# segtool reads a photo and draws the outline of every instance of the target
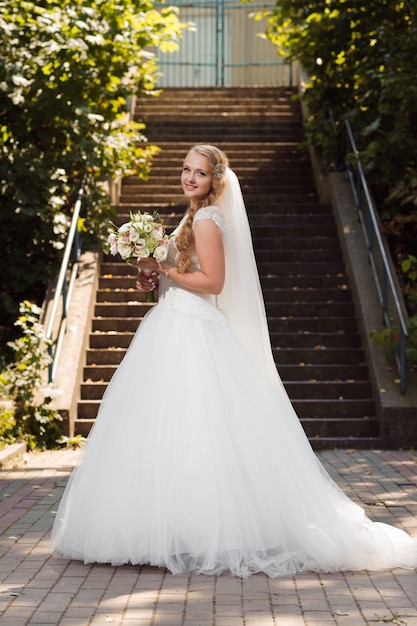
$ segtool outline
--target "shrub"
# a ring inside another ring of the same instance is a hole
[[[47,448],[56,447],[57,441],[62,434],[60,427],[61,416],[51,405],[51,391],[45,383],[45,373],[50,360],[48,349],[48,342],[45,338],[43,327],[39,321],[40,309],[32,303],[25,301],[20,304],[20,315],[16,323],[21,332],[21,336],[9,344],[14,353],[14,362],[6,367],[0,374],[0,436],[4,441],[9,443],[18,440],[25,440],[30,448]]]

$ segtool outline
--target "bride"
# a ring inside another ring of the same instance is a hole
[[[214,146],[202,145],[192,148],[185,158],[180,182],[190,205],[170,242],[167,261],[159,265],[154,259],[141,260],[137,288],[147,291],[159,281],[159,303],[145,316],[125,357],[109,385],[78,468],[74,470],[60,504],[52,532],[53,551],[68,557],[89,562],[145,564],[166,567],[173,573],[189,571],[214,575],[226,570],[242,578],[261,571],[274,578],[306,571],[327,572],[398,567],[417,568],[417,542],[399,529],[369,520],[361,509],[338,488],[317,459],[305,435],[279,377],[272,356],[265,313],[247,217],[237,177],[229,167],[226,155]]]

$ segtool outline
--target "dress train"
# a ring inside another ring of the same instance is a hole
[[[223,314],[216,308],[215,297],[189,292],[162,277],[160,303],[145,316],[125,357],[107,389],[98,418],[87,443],[79,467],[74,470],[58,510],[51,541],[57,553],[86,562],[146,564],[167,567],[173,574],[188,571],[215,575],[227,570],[243,578],[260,571],[274,577],[308,571],[379,570],[395,567],[417,568],[417,542],[399,529],[369,520],[362,509],[340,490],[315,457],[283,386],[274,385],[260,376],[256,364],[247,361]]]

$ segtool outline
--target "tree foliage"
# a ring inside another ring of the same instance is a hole
[[[417,54],[417,4],[411,0],[278,0],[276,7],[270,16],[267,36],[282,49],[287,58],[300,60],[309,78],[304,96],[309,110],[308,130],[329,166],[334,156],[334,131],[329,113],[331,111],[336,124],[349,116],[355,130],[356,138],[370,180],[381,198],[398,201],[404,199],[407,205],[416,204],[415,183],[417,172],[417,85],[413,79]],[[415,192],[410,196],[411,184]]]
[[[125,119],[132,94],[153,94],[157,78],[157,64],[152,50],[168,51],[175,48],[185,25],[179,22],[176,9],[171,7],[156,10],[150,0],[54,0],[0,0],[0,188],[2,245],[0,249],[0,268],[3,284],[0,299],[0,325],[16,319],[18,303],[23,297],[41,299],[46,281],[56,269],[57,256],[67,229],[70,209],[82,180],[86,182],[83,221],[86,234],[100,235],[111,213],[109,198],[100,182],[117,175],[134,174],[146,177],[152,157],[157,149],[146,142],[143,125]]]
[[[0,444],[24,440],[30,448],[44,448],[57,447],[57,440],[62,434],[60,426],[62,419],[58,412],[52,407],[52,390],[45,385],[45,370],[51,360],[48,351],[48,342],[45,337],[43,326],[39,321],[41,309],[32,303],[25,301],[20,304],[20,314],[15,324],[21,332],[21,336],[9,344],[14,353],[14,362],[5,367],[0,373]]]

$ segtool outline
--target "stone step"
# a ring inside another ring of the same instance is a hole
[[[246,195],[245,200],[248,211],[250,210],[250,220],[253,221],[259,216],[265,217],[265,212],[269,210],[271,215],[286,215],[290,212],[292,216],[301,216],[313,214],[315,210],[316,203],[310,199],[294,203],[287,197],[277,203],[275,196],[254,196]],[[182,216],[187,207],[183,197],[177,197],[175,202],[167,197],[163,200],[158,200],[154,198],[149,199],[147,196],[142,196],[140,201],[133,196],[128,198],[128,202],[121,202],[117,208],[117,213],[126,216],[120,223],[128,221],[129,217],[129,212],[135,212],[139,210],[152,213],[155,211],[165,218],[165,215],[170,216]],[[147,197],[146,203],[142,198]]]
[[[113,364],[103,365],[96,364],[92,365],[86,365],[83,369],[83,380],[86,382],[109,382],[117,369],[117,365]]]
[[[261,107],[255,103],[244,104],[236,102],[226,113],[222,104],[208,106],[202,103],[193,108],[192,115],[193,122],[203,126],[221,126],[225,124],[243,124],[255,125],[259,124],[266,125],[274,125],[281,122],[298,131],[302,119],[300,114],[290,107],[285,105],[273,105],[263,101]],[[147,125],[156,126],[161,123],[173,123],[178,122],[178,114],[184,113],[187,107],[186,103],[178,106],[173,110],[167,103],[153,108],[135,108],[135,118],[139,121],[143,121]]]
[[[328,332],[308,332],[304,331],[297,333],[271,332],[271,343],[274,349],[287,349],[292,348],[321,350],[325,349],[354,348],[360,348],[362,344],[360,333],[336,332],[332,332],[332,329],[326,325]]]
[[[364,399],[369,400],[372,396],[372,389],[369,380],[347,381],[337,381],[329,385],[327,381],[318,381],[305,381],[301,382],[293,381],[285,381],[285,387],[289,395],[293,400],[317,398],[339,401],[343,399]]]
[[[271,222],[269,225],[265,224],[255,224],[251,225],[252,237],[255,249],[259,246],[265,247],[276,248],[285,243],[286,240],[290,239],[294,240],[295,247],[305,247],[316,248],[322,248],[326,247],[337,248],[337,229],[328,216],[324,215],[314,218],[310,216],[304,217],[303,221],[298,221],[296,216],[291,216],[292,219],[284,219],[279,223],[275,224]],[[301,245],[297,245],[299,241]]]
[[[358,333],[340,332],[339,333],[331,332],[323,333],[302,331],[298,333],[271,332],[271,343],[274,349],[287,349],[292,348],[322,350],[324,349],[347,348],[361,348],[361,338]],[[90,335],[90,348],[128,348],[136,330],[137,319],[130,330],[114,330],[113,327],[108,330],[94,330]],[[123,326],[123,318],[119,318],[120,326]],[[329,331],[332,329],[326,326]]]
[[[382,446],[382,439],[377,436],[353,436],[351,433],[351,428],[354,424],[353,420],[349,420],[349,433],[346,435],[337,434],[334,436],[326,436],[318,434],[324,430],[320,420],[313,420],[309,421],[305,420],[300,420],[303,427],[306,432],[311,431],[312,435],[307,435],[312,445],[316,451],[332,449],[336,448],[343,449],[380,449]],[[87,437],[95,422],[95,418],[79,418],[75,420],[74,429],[74,434]],[[335,420],[335,426],[333,429],[336,433],[340,432],[338,426],[345,428],[346,420]],[[374,426],[376,432],[378,428],[377,422]],[[364,420],[357,420],[361,422]]]
[[[316,439],[319,438],[320,442],[319,446],[322,447],[322,440],[328,438],[333,438],[334,447],[342,447],[340,440],[345,438],[347,441],[343,447],[356,447],[355,440],[365,438],[373,438],[377,439],[379,428],[378,420],[374,418],[365,419],[359,418],[348,419],[350,420],[336,418],[323,420],[315,418],[301,418],[301,423],[306,434],[314,444]]]
[[[145,298],[144,294],[136,290],[137,289],[98,289],[96,299],[97,303],[123,303],[144,302]]]
[[[367,424],[372,424],[373,420],[371,416],[374,410],[373,405],[373,401],[364,399],[356,400],[351,399],[343,400],[329,400],[320,398],[320,402],[310,399],[306,400],[292,399],[292,403],[297,414],[301,420],[311,419],[318,420],[323,424],[328,421],[335,420],[350,422],[350,420],[360,420]],[[78,419],[96,418],[100,404],[101,397],[93,399],[81,399],[78,406]],[[368,437],[376,433],[368,433]]]
[[[172,102],[173,97],[175,102],[179,101],[183,97],[188,100],[201,97],[201,98],[209,96],[210,100],[219,96],[224,102],[228,99],[237,97],[241,98],[260,97],[264,97],[264,94],[273,94],[278,99],[292,99],[297,93],[297,87],[280,85],[282,86],[248,86],[231,86],[225,87],[221,86],[199,87],[183,87],[179,86],[171,87],[164,87],[158,99],[166,96]]]
[[[268,322],[269,328],[272,334],[289,332],[299,336],[303,334],[313,333],[317,333],[326,328],[326,331],[336,334],[345,333],[352,333],[357,332],[357,323],[354,317],[327,317],[324,324],[323,318],[317,317],[305,317],[301,319],[286,315],[284,316],[268,316]]]
[[[292,399],[292,403],[296,412],[300,419],[315,418],[319,418],[324,422],[330,418],[348,421],[354,418],[361,419],[366,423],[371,419],[374,414],[374,403],[372,399],[357,399],[351,398],[338,400],[321,398],[319,403],[313,399]],[[368,436],[372,435],[369,432]]]
[[[266,302],[266,307],[267,315],[286,317],[290,316],[299,318],[312,317],[319,317],[324,320],[328,317],[350,317],[354,316],[354,308],[352,302],[329,302],[324,302]]]
[[[87,348],[86,353],[86,365],[119,365],[126,353],[126,348],[117,347],[113,347],[110,349]]]
[[[139,193],[127,188],[123,188],[120,198],[120,205],[131,204],[135,204],[139,206],[143,204],[156,204],[172,206],[178,205],[181,206],[184,202],[184,197],[178,184],[171,192],[166,186],[162,186],[153,193],[147,190]],[[293,206],[299,204],[304,206],[308,203],[315,199],[314,192],[307,190],[305,192],[293,193],[289,199],[289,194],[278,190],[278,191],[263,199],[264,202],[268,202],[268,206],[275,206],[286,205],[288,209],[289,203]],[[259,212],[265,213],[265,204],[262,203],[262,199],[257,194],[252,201],[258,208]],[[243,193],[245,200],[248,195]]]
[[[300,319],[287,316],[276,317],[268,317],[271,335],[288,332],[299,336],[319,332],[323,327],[324,322],[322,318],[316,317],[307,317]],[[92,317],[92,332],[135,332],[144,316],[124,316],[122,317],[110,316],[104,317]],[[325,321],[325,326],[328,331],[336,335],[348,333],[353,333],[357,328],[356,320],[352,318],[340,317],[330,318],[329,316]]]
[[[123,187],[123,196],[136,195],[152,195],[157,196],[161,194],[174,196],[182,193],[180,179],[180,169],[177,176],[166,179],[162,175],[158,182],[154,177],[147,180],[136,180]],[[277,195],[277,199],[289,194],[297,194],[301,188],[305,191],[299,196],[304,198],[306,193],[310,196],[314,192],[314,188],[306,183],[301,175],[298,177],[293,176],[290,179],[287,175],[283,181],[278,174],[271,172],[273,179],[268,185],[268,192]],[[250,180],[241,186],[244,195],[248,192],[253,194],[264,189],[265,185],[264,181],[258,176],[253,175],[253,180]],[[160,182],[162,177],[163,183]]]
[[[302,367],[303,364],[332,365],[336,368],[338,364],[355,366],[365,362],[363,351],[361,348],[350,348],[346,347],[334,348],[325,348],[323,345],[320,349],[305,347],[307,348],[298,348],[276,347],[272,346],[275,361],[278,365],[278,372],[283,365],[293,364]],[[86,365],[110,365],[119,364],[126,353],[126,349],[121,347],[113,347],[110,349],[88,348],[86,352]]]
[[[85,382],[81,384],[81,400],[96,401],[100,401],[102,398],[107,387],[107,383],[101,382]],[[79,413],[83,413],[80,409]],[[82,404],[79,408],[81,408]]]
[[[316,291],[321,291],[333,289],[339,291],[348,290],[349,286],[347,282],[346,276],[337,274],[333,275],[325,276],[318,275],[314,276],[295,276],[285,275],[267,275],[259,277],[264,293],[278,289]],[[99,278],[99,289],[134,289],[136,272],[133,268],[128,268],[123,264],[115,262],[112,266],[112,271],[104,274]]]
[[[129,346],[133,338],[135,333],[131,331],[95,331],[90,334],[89,347],[90,349],[119,348],[127,349]]]
[[[283,365],[298,365],[300,368],[307,364],[312,365],[331,365],[335,367],[339,365],[347,365],[354,366],[365,363],[364,354],[362,348],[349,348],[343,347],[334,349],[330,348],[314,349],[316,348],[289,348],[283,347],[277,348],[273,348],[274,359],[280,372]]]
[[[335,289],[306,289],[294,288],[284,288],[264,289],[263,295],[267,305],[277,303],[293,304],[294,303],[300,304],[312,303],[351,302],[351,296],[349,290]],[[145,301],[144,293],[138,292],[134,287],[135,279],[128,279],[131,284],[128,288],[122,288],[115,284],[111,287],[97,290],[97,303],[112,303],[123,302],[128,303]]]
[[[332,387],[335,382],[345,381],[351,383],[359,380],[368,381],[368,371],[367,366],[363,360],[362,362],[343,364],[340,362],[336,364],[316,363],[297,363],[293,364],[289,363],[279,364],[279,372],[282,379],[285,383],[290,382],[298,382],[302,383],[314,381],[320,381],[329,383]]]
[[[349,317],[354,315],[354,310],[352,302],[327,302],[266,302],[267,315],[274,317],[296,317],[301,318],[320,317],[324,319],[329,316],[332,317]],[[155,305],[142,301],[135,300],[127,302],[96,302],[94,309],[94,317],[143,317],[148,310]],[[140,297],[145,297],[141,293]]]
[[[329,447],[357,448],[362,446],[365,448],[380,445],[381,441],[378,436],[378,430],[379,426],[376,418],[363,419],[359,418],[353,418],[348,420],[335,418],[323,420],[318,418],[300,418],[301,424],[313,446],[322,449]],[[84,401],[81,403],[84,410],[83,417],[79,416],[75,423],[75,434],[87,436],[93,424],[98,411],[99,401]]]
[[[340,249],[336,247],[332,249],[329,247],[322,249],[307,249],[297,242],[291,241],[290,249],[283,245],[280,245],[281,241],[277,237],[275,250],[271,246],[267,249],[258,248],[255,252],[256,259],[258,264],[277,263],[295,263],[299,264],[303,263],[321,263],[334,264],[342,261],[342,254]]]
[[[305,364],[302,366],[299,363],[295,364],[283,364],[279,366],[279,370],[281,377],[285,384],[294,382],[304,384],[314,381],[328,383],[331,387],[336,383],[345,381],[350,384],[356,381],[368,381],[368,371],[365,363],[339,365],[317,364]],[[117,368],[117,364],[107,364],[105,365],[95,364],[84,366],[83,375],[85,381],[102,381],[109,382]]]
[[[341,449],[362,450],[377,450],[383,448],[383,442],[382,438],[378,436],[370,437],[354,437],[350,435],[345,437],[341,436],[327,437],[316,435],[309,438],[310,442],[317,453],[320,453],[320,451],[329,450],[337,448]]]
[[[139,316],[135,317],[113,317],[110,316],[106,317],[92,317],[92,332],[135,332],[143,318]]]
[[[239,176],[246,180],[262,175],[270,175],[285,176],[292,180],[301,180],[309,184],[314,184],[314,177],[309,164],[295,155],[281,157],[277,154],[274,160],[271,149],[258,152],[255,158],[251,153],[253,149],[246,151],[242,148],[241,150],[228,154],[228,158],[234,158],[234,168],[239,170]],[[167,183],[177,180],[182,168],[183,158],[169,157],[165,152],[161,152],[152,160],[152,168],[146,181],[158,181],[161,185],[161,175]],[[144,181],[136,175],[125,176],[122,183],[127,186],[137,184]]]
[[[352,398],[369,400],[372,395],[369,381],[341,382],[336,382],[331,385],[326,382],[321,381],[313,382],[293,382],[287,381],[285,386],[290,397],[294,400],[316,399],[341,401]],[[101,400],[102,397],[107,387],[108,381],[94,381],[92,380],[81,384],[81,400]]]
[[[140,302],[134,301],[131,303],[96,303],[94,310],[94,317],[133,317],[143,317],[150,309],[154,305],[146,302]]]
[[[272,167],[272,165],[286,162],[291,163],[304,164],[308,163],[303,152],[300,150],[299,145],[294,141],[287,142],[270,140],[254,141],[249,144],[245,141],[238,140],[232,143],[228,142],[220,142],[216,145],[225,152],[229,160],[234,157],[240,164],[243,168],[252,165]],[[160,163],[168,164],[172,167],[178,166],[182,167],[183,161],[189,149],[195,145],[194,140],[181,140],[174,144],[170,142],[162,140],[157,143],[159,149],[158,153],[153,156],[153,162],[157,164]]]
[[[268,142],[264,141],[260,144],[255,146],[255,142],[248,144],[247,142],[236,144],[236,148],[231,149],[229,144],[224,144],[232,169],[237,170],[240,176],[253,175],[258,172],[265,172],[275,171],[282,174],[286,173],[293,177],[301,176],[302,172],[306,174],[306,180],[310,181],[313,175],[311,169],[300,153],[295,142],[286,143],[282,142]],[[157,141],[160,152],[152,160],[152,169],[150,173],[150,179],[155,178],[158,172],[171,178],[177,173],[181,172],[184,158],[190,148],[196,144],[189,142],[173,152],[170,143]],[[137,176],[130,176],[131,180],[137,180]]]
[[[270,262],[258,263],[258,270],[262,276],[283,276],[287,277],[294,276],[294,277],[299,276],[303,277],[310,276],[341,276],[345,274],[344,265],[342,261],[330,265],[324,262],[311,262],[306,264],[299,262],[290,263],[286,262]]]
[[[291,121],[300,117],[300,108],[290,100],[276,100],[273,94],[266,94],[261,97],[253,98],[228,98],[225,102],[224,98],[204,98],[194,99],[190,108],[190,100],[179,96],[174,108],[168,99],[161,98],[153,98],[151,104],[148,98],[138,98],[136,110],[138,116],[150,115],[152,119],[158,119],[159,114],[174,118],[174,114],[178,118],[197,120],[204,117],[211,118],[213,114],[227,118],[236,114],[247,120],[260,118],[264,119],[279,114],[285,117],[289,116]]]
[[[347,289],[324,288],[318,289],[309,288],[305,289],[296,287],[291,288],[277,288],[271,289],[265,288],[263,293],[265,302],[292,303],[325,302],[351,302],[351,292]]]
[[[177,127],[170,129],[165,127],[165,132],[161,137],[159,129],[147,128],[147,135],[149,142],[158,144],[158,137],[161,140],[175,142],[182,140],[187,135],[193,138],[193,144],[200,144],[205,143],[218,144],[225,141],[232,142],[237,139],[245,141],[249,143],[261,139],[289,144],[298,145],[303,139],[303,135],[301,132],[297,135],[293,132],[287,132],[278,128],[272,130],[266,129],[254,129],[248,128],[243,132],[238,128],[213,129],[212,132],[208,133],[202,129],[193,132],[185,133],[184,130]]]
[[[288,107],[267,107],[267,103],[263,103],[262,109],[257,110],[255,106],[249,107],[245,114],[244,105],[234,105],[227,111],[220,105],[205,109],[204,103],[187,116],[182,117],[185,107],[168,109],[168,105],[156,107],[148,115],[143,108],[140,114],[143,120],[137,114],[138,121],[145,121],[146,127],[146,133],[149,137],[149,129],[156,129],[160,130],[160,136],[164,137],[167,128],[178,129],[182,131],[182,141],[186,141],[188,136],[196,132],[196,127],[208,134],[221,130],[226,131],[230,129],[239,132],[239,142],[243,138],[246,129],[261,129],[270,132],[279,129],[286,133],[292,133],[296,135],[302,134],[302,114]]]
[[[214,137],[220,137],[222,142],[231,140],[235,137],[241,142],[251,139],[258,141],[264,138],[277,142],[286,141],[300,141],[303,137],[303,132],[300,126],[301,119],[292,121],[278,117],[272,119],[257,121],[253,119],[242,124],[241,118],[235,119],[227,119],[213,123],[213,119],[198,119],[198,130],[187,121],[183,122],[173,117],[169,119],[153,120],[146,123],[146,131],[148,140],[153,142],[153,137],[159,136],[163,141],[171,141],[173,137],[177,137],[181,140],[186,140],[190,136],[194,142],[196,136],[202,136],[205,141]]]
[[[134,276],[105,275],[99,277],[99,281],[98,286],[99,290],[110,290],[110,291],[118,289],[135,289],[135,280]]]

